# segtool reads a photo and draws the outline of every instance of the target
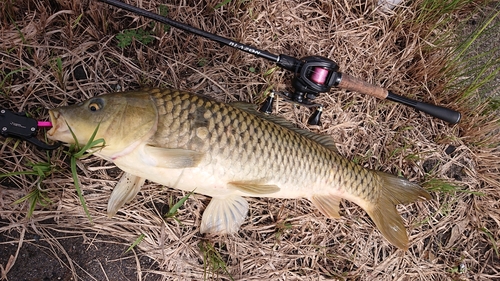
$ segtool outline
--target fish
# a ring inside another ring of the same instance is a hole
[[[402,219],[395,206],[430,199],[431,195],[422,187],[403,178],[379,171],[368,169],[341,156],[332,137],[298,128],[284,118],[259,112],[254,105],[242,102],[224,103],[196,94],[168,88],[145,88],[140,90],[103,94],[74,105],[50,109],[49,114],[53,127],[46,133],[49,139],[70,144],[85,145],[95,132],[95,139],[104,139],[105,145],[93,154],[113,163],[124,172],[111,193],[107,208],[108,216],[112,217],[127,203],[133,200],[146,180],[173,188],[205,195],[212,198],[203,212],[199,233],[236,234],[245,221],[249,207],[246,197],[295,198],[306,198],[327,218],[340,218],[340,203],[343,199],[355,203],[366,212],[386,239],[399,249],[407,250],[409,246],[408,236]]]

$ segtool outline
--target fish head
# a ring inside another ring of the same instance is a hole
[[[88,143],[94,133],[96,132],[94,139],[104,139],[105,146],[100,153],[111,157],[118,153],[125,153],[144,140],[152,136],[156,130],[158,115],[156,107],[150,95],[145,92],[128,92],[124,93],[115,93],[98,96],[77,104],[69,106],[61,107],[49,110],[50,120],[53,126],[47,133],[49,139],[63,142],[69,144],[74,144],[77,142],[81,147]]]

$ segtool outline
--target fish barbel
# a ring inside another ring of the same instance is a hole
[[[282,198],[308,198],[326,217],[339,218],[339,200],[345,199],[355,203],[365,210],[388,241],[399,248],[406,250],[408,246],[408,238],[402,219],[395,206],[401,203],[410,203],[420,199],[431,199],[429,193],[417,185],[402,178],[381,172],[367,169],[338,155],[332,138],[297,128],[284,119],[258,112],[253,105],[245,103],[221,103],[195,94],[169,89],[154,88],[101,95],[75,105],[53,109],[49,113],[53,128],[47,132],[50,139],[73,144],[75,140],[70,131],[74,133],[80,145],[86,144],[98,127],[95,139],[105,139],[105,146],[94,154],[110,161],[125,172],[112,192],[108,204],[108,213],[111,217],[126,203],[133,199],[146,179],[170,187],[202,194],[212,197],[202,217],[200,233],[236,233],[243,223],[248,211],[248,203],[242,196]]]

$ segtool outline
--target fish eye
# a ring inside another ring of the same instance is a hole
[[[91,101],[88,106],[89,110],[93,112],[99,111],[103,107],[103,103],[101,99],[95,99]]]

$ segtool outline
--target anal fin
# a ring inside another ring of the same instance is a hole
[[[219,198],[215,197],[211,200],[203,214],[200,229],[200,233],[227,234],[233,234],[237,232],[245,220],[248,210],[248,202],[243,197],[235,195],[230,195],[228,196]]]
[[[129,202],[135,197],[145,181],[145,179],[134,175],[129,173],[124,173],[119,181],[114,188],[108,201],[107,212],[109,218],[113,217],[118,211],[122,206]]]
[[[314,205],[318,208],[321,213],[330,218],[340,218],[340,216],[339,212],[340,208],[339,206],[341,198],[331,195],[314,195],[310,199]]]

